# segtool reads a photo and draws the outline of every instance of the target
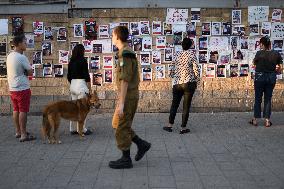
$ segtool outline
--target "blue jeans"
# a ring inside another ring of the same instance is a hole
[[[262,97],[264,93],[264,102],[263,117],[269,119],[270,119],[271,113],[271,102],[273,90],[275,86],[276,80],[276,73],[256,72],[255,75],[254,85],[255,93],[254,115],[255,118],[261,118],[261,109]]]

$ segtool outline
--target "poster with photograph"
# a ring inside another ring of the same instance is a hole
[[[64,71],[63,66],[62,64],[55,64],[53,65],[54,71],[54,77],[63,77],[63,69]]]
[[[146,67],[142,68],[142,81],[152,81],[152,68],[150,67]]]
[[[59,50],[59,64],[68,64],[69,56],[69,51],[61,50]]]
[[[133,48],[133,36],[131,35],[129,35],[127,41],[128,44],[130,48]]]
[[[109,31],[110,35],[112,35],[113,29],[121,24],[119,23],[109,23]]]
[[[191,22],[200,22],[200,8],[191,8]]]
[[[152,35],[162,35],[162,26],[160,25],[162,25],[161,21],[153,21],[152,24]]]
[[[8,35],[8,19],[0,19],[0,35]]]
[[[217,77],[220,78],[226,78],[226,65],[217,65]]]
[[[216,74],[215,67],[216,67],[215,64],[207,64],[206,67],[206,73],[205,74],[206,78],[215,78],[215,72]]]
[[[110,56],[103,56],[103,69],[112,69],[113,67],[113,56],[109,55]]]
[[[233,51],[232,55],[233,59],[238,60],[242,60],[246,59],[247,55],[246,50],[240,50],[237,49],[233,50]]]
[[[196,50],[197,46],[196,39],[196,37],[190,37],[190,39],[192,43],[192,44],[189,49],[192,50]]]
[[[153,51],[152,52],[152,63],[155,64],[161,64],[161,51],[155,50]]]
[[[231,52],[229,51],[222,51],[221,53],[220,51],[219,61],[218,59],[218,64],[222,65],[227,64],[229,64],[231,61]]]
[[[169,24],[165,22],[163,22],[163,35],[173,35],[172,26],[172,24]]]
[[[250,35],[249,33],[250,36],[255,36],[259,35],[259,23],[250,23],[249,27],[250,31]]]
[[[269,6],[248,6],[248,23],[263,22],[268,21],[269,10]]]
[[[93,48],[92,53],[102,53],[102,48],[103,50],[102,44],[97,42],[93,42]]]
[[[53,40],[53,31],[52,27],[48,26],[45,26],[44,29],[44,40]]]
[[[218,51],[210,51],[209,54],[209,63],[212,63],[217,64],[219,56]]]
[[[129,31],[130,35],[137,36],[135,35],[140,35],[139,30],[140,32],[139,27],[139,22],[130,22],[130,33]]]
[[[140,21],[139,26],[140,31],[140,35],[150,35],[150,26],[149,21]]]
[[[232,24],[241,24],[241,10],[232,10]]]
[[[222,35],[231,35],[232,31],[232,27],[230,22],[222,22]]]
[[[73,50],[76,45],[80,44],[80,42],[78,41],[71,41],[70,44],[70,48],[71,54]]]
[[[202,22],[202,27],[201,25],[202,29],[202,36],[210,36],[211,34],[211,23],[209,22]]]
[[[168,75],[171,79],[172,78],[174,77],[175,69],[175,65],[173,64],[168,64]]]
[[[156,79],[164,79],[165,77],[165,65],[158,65],[160,66],[156,66]]]
[[[282,79],[283,79],[283,69],[279,69],[279,67],[277,64],[276,69],[276,78],[277,80]]]
[[[12,17],[12,35],[15,36],[20,35],[18,34],[23,34],[24,32],[24,21],[22,17]]]
[[[208,48],[208,37],[199,37],[199,50],[207,50]]]
[[[150,65],[151,61],[150,63],[150,53],[148,52],[141,52],[140,57],[140,62],[142,66],[146,65]]]
[[[7,37],[5,36],[0,36],[0,56],[6,56],[7,54]]]
[[[212,51],[224,51],[228,50],[229,42],[229,38],[227,37],[210,37],[209,44],[209,49]]]
[[[157,36],[156,39],[156,49],[165,49],[166,47],[166,36]]]
[[[95,86],[102,86],[103,77],[101,73],[93,73],[92,78],[92,85]]]
[[[96,70],[100,69],[100,56],[96,55],[91,57],[90,58],[89,69]]]
[[[248,49],[248,37],[246,36],[240,36],[239,41],[240,45],[240,49]]]
[[[261,35],[264,36],[270,36],[271,26],[271,22],[262,22],[261,31]]]
[[[43,22],[40,22],[36,21],[38,22],[33,22],[33,33],[38,36],[43,34],[44,31]]]
[[[51,42],[47,41],[43,41],[45,42],[42,42],[42,50],[43,56],[50,56],[52,53],[52,46]]]
[[[229,71],[230,73],[230,77],[238,77],[239,75],[239,65],[237,64],[231,64],[230,67]]]
[[[249,72],[249,65],[247,64],[240,64],[240,71],[239,74],[240,72],[239,76],[241,77],[245,77],[248,76]]]
[[[165,48],[164,53],[164,62],[167,63],[171,63],[173,60],[173,48]]]
[[[86,40],[90,40],[90,41],[98,39],[97,38],[97,30],[96,21],[94,21],[90,19],[90,20],[85,21],[85,25],[84,29],[85,37]]]
[[[232,35],[236,35],[241,36],[245,35],[245,26],[243,25],[233,25],[232,31]]]
[[[57,41],[60,41],[65,42],[67,38],[67,29],[64,27],[59,27],[57,31]]]
[[[274,9],[272,13],[272,17],[271,21],[274,22],[281,22],[282,10],[283,9]]]
[[[182,44],[183,36],[181,31],[180,33],[178,33],[174,34],[173,38],[174,44],[175,46],[180,45]]]
[[[104,69],[104,83],[112,83],[113,81],[113,70],[111,69]]]
[[[27,49],[34,49],[35,45],[34,34],[25,34],[26,39]]]
[[[91,41],[87,40],[82,40],[82,43],[85,49],[85,53],[92,53],[93,48],[92,43]]]
[[[152,51],[152,37],[150,36],[144,36],[142,39],[142,51]]]
[[[52,64],[50,63],[46,63],[44,64],[43,65],[43,77],[53,77],[53,75]]]
[[[109,25],[99,25],[99,38],[109,38],[110,37],[109,34]]]
[[[74,32],[74,37],[83,37],[84,34],[83,33],[84,29],[83,31],[83,24],[73,24],[73,30],[74,28],[73,34]]]
[[[136,51],[142,51],[142,39],[144,38],[138,37],[134,37],[133,40],[133,50]]]
[[[188,9],[169,8],[167,8],[166,22],[172,24],[185,24],[189,21],[188,14]]]
[[[284,50],[283,47],[283,38],[282,40],[278,39],[277,40],[273,40],[272,43],[272,49],[276,51],[280,51]]]
[[[212,22],[212,35],[221,35],[222,31],[221,28],[221,22]]]
[[[231,36],[230,39],[230,49],[232,50],[239,49],[239,37],[237,36]]]
[[[129,29],[129,22],[120,22],[119,25],[122,26],[127,27],[125,28]]]
[[[248,41],[248,49],[251,51],[256,51],[260,50],[260,37],[250,37]]]
[[[34,51],[33,54],[33,59],[32,64],[35,65],[41,65],[42,63],[42,51]]]
[[[6,78],[7,76],[7,68],[6,61],[6,57],[0,57],[0,78]]]
[[[198,57],[199,63],[208,63],[208,55],[207,51],[199,51]]]
[[[195,37],[196,35],[196,22],[190,22],[186,24],[186,27],[187,37]]]
[[[201,64],[197,64],[198,66],[199,76],[200,80],[203,76],[203,65]]]
[[[273,22],[271,28],[271,38],[278,39],[283,39],[284,37],[284,23]]]

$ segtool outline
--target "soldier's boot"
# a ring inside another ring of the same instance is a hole
[[[134,136],[136,137],[133,137],[132,141],[136,144],[138,149],[137,152],[136,156],[135,157],[135,161],[140,161],[138,160],[142,159],[145,154],[151,147],[151,143],[147,142],[148,141],[143,140],[136,135]]]
[[[130,155],[130,150],[125,150],[127,151],[122,151],[122,157],[119,159],[115,161],[110,161],[109,163],[109,167],[115,169],[123,169],[132,168],[133,166],[132,161]]]

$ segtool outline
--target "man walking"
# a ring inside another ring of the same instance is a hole
[[[114,29],[112,39],[113,44],[116,45],[119,50],[118,55],[118,64],[116,68],[116,80],[118,91],[118,103],[114,115],[113,127],[116,129],[115,134],[118,148],[122,151],[122,156],[119,160],[109,162],[109,167],[115,169],[132,168],[133,166],[132,161],[130,155],[130,148],[132,141],[137,145],[138,150],[134,160],[139,161],[151,147],[151,144],[137,136],[131,127],[133,120],[138,104],[139,96],[139,92],[138,88],[140,80],[139,78],[138,63],[135,53],[132,50],[128,45],[127,40],[129,33],[128,29],[123,26],[119,26]]]

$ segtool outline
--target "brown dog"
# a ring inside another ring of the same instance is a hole
[[[68,101],[64,100],[51,103],[46,106],[45,107],[43,111],[43,123],[42,131],[43,139],[45,140],[47,135],[48,141],[50,143],[62,143],[59,139],[58,129],[60,124],[60,118],[61,118],[73,121],[78,121],[79,125],[79,133],[80,137],[83,137],[84,135],[82,131],[83,129],[84,122],[92,106],[94,106],[97,110],[100,106],[99,99],[97,95],[96,91],[94,91],[93,94],[87,94],[84,98],[76,100]],[[51,131],[53,128],[53,136],[51,136]]]

